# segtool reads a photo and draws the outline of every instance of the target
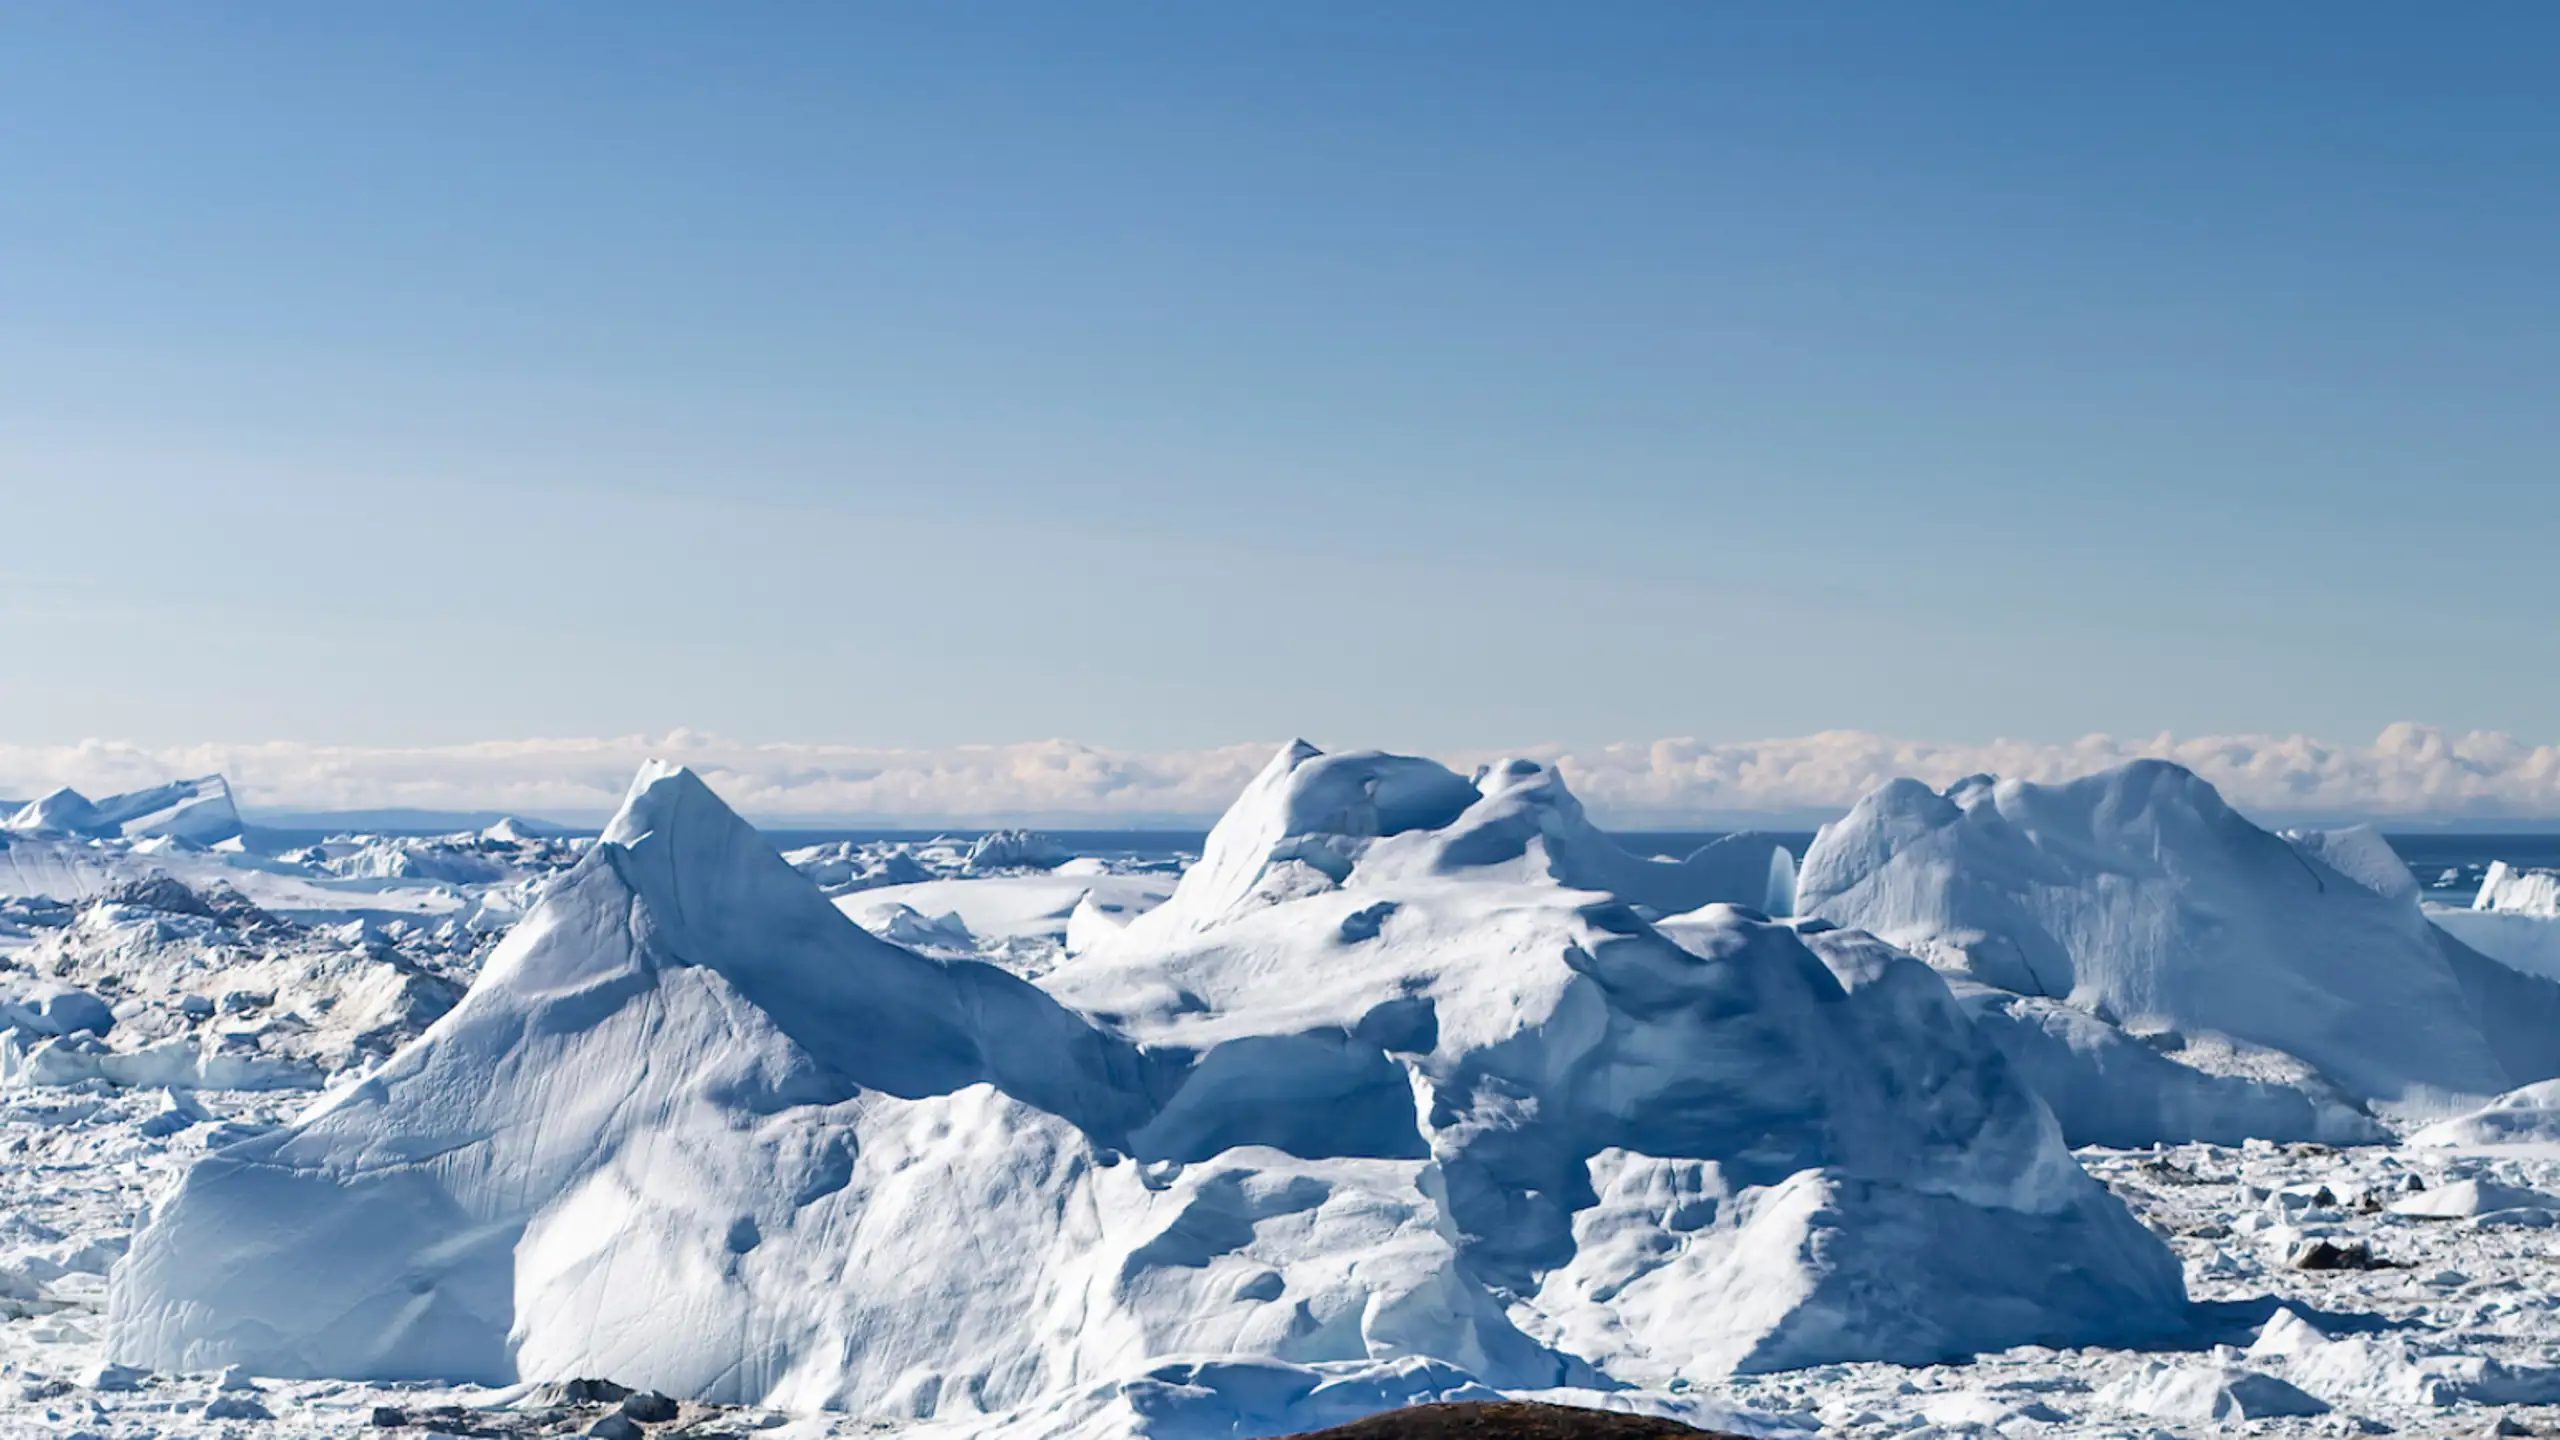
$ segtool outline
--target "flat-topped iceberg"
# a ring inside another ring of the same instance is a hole
[[[216,775],[178,781],[93,801],[70,788],[61,788],[26,803],[0,821],[0,830],[35,836],[174,840],[197,845],[210,845],[239,835],[243,827],[225,779]]]

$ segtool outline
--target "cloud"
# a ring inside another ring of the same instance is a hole
[[[289,742],[152,747],[99,739],[66,746],[0,745],[0,794],[28,796],[66,783],[95,796],[204,772],[228,775],[244,807],[271,812],[409,808],[591,818],[611,811],[641,760],[662,757],[692,766],[737,807],[758,819],[930,824],[1017,819],[1108,825],[1214,817],[1268,758],[1276,741],[1168,751],[1112,750],[1060,740],[940,749],[885,749],[823,744],[752,744],[683,730],[659,737],[512,740],[415,747],[328,746]],[[2272,819],[2313,815],[2440,820],[2560,817],[2560,746],[2528,744],[2496,732],[2453,733],[2404,722],[2363,745],[2338,745],[2302,736],[2088,737],[2062,744],[2001,740],[1980,744],[1925,743],[1848,730],[1752,743],[1673,739],[1579,750],[1535,745],[1511,752],[1559,762],[1586,804],[1612,823],[1678,825],[1741,815],[1835,811],[1886,780],[1909,775],[1938,786],[1981,772],[2052,782],[2144,756],[2172,759],[2199,771],[2241,808]],[[1460,767],[1499,758],[1495,752],[1449,752],[1437,757]]]

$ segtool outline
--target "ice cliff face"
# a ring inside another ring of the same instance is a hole
[[[2146,760],[2054,787],[1978,776],[1938,794],[1911,780],[1880,788],[1817,838],[1798,878],[1803,913],[1866,929],[1921,956],[1957,980],[1991,1032],[2052,1101],[2076,1140],[2126,1144],[2156,1139],[2375,1138],[2356,1112],[2367,1104],[2422,1113],[2560,1071],[2560,989],[2492,963],[2427,923],[2408,873],[2369,832],[2279,837],[2239,817],[2200,777],[2169,763]]]
[[[2473,908],[2477,911],[2560,919],[2560,872],[2513,866],[2503,860],[2491,864],[2475,897]]]
[[[1554,773],[1520,762],[1469,780],[1424,761],[1287,750],[1253,783],[1171,899],[1032,984],[983,963],[924,959],[859,930],[684,770],[646,769],[605,837],[504,944],[461,1004],[378,1073],[283,1131],[208,1155],[137,1237],[110,1304],[119,1356],[168,1369],[242,1363],[258,1374],[503,1380],[601,1374],[686,1395],[923,1417],[1119,1414],[1139,1430],[1266,1434],[1431,1394],[1637,1383],[1857,1358],[1924,1360],[2014,1345],[2130,1338],[2179,1326],[2184,1294],[2167,1250],[2072,1162],[2053,1121],[1927,967],[1864,935],[1781,924],[1716,900],[1765,897],[1773,869],[1761,848],[1675,864],[1628,857],[1591,830]]]

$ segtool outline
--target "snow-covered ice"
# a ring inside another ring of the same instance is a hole
[[[1814,841],[1797,884],[1802,913],[1877,933],[1960,979],[1994,1036],[2041,1088],[2076,1142],[2264,1139],[2379,1139],[2372,1115],[2438,1116],[2560,1071],[2560,985],[2493,962],[2428,922],[2415,880],[2371,832],[2281,837],[2242,818],[2201,778],[2169,762],[2140,761],[2060,786],[1974,777],[1939,793],[1905,780],[1877,790]]]
[[[1765,899],[1771,865],[1637,861],[1590,828],[1554,774],[1524,761],[1470,781],[1422,762],[1293,749],[1275,759],[1168,901],[1036,986],[980,961],[924,959],[859,930],[683,770],[645,771],[604,840],[498,950],[460,1006],[385,1067],[285,1129],[201,1160],[140,1233],[114,1284],[114,1354],[153,1369],[498,1383],[602,1373],[688,1398],[944,1420],[1088,1412],[1167,1434],[1220,1430],[1277,1364],[1387,1399],[1473,1389],[1658,1388],[1831,1360],[1948,1360],[1983,1349],[2174,1335],[2186,1324],[2177,1264],[2064,1150],[2058,1130],[1926,968],[1863,936],[1795,930],[1718,900],[1732,882]],[[1655,927],[1598,882],[1628,886],[1654,906],[1705,905]],[[1178,1361],[1206,1396],[1176,1403],[1149,1377]],[[1291,1403],[1251,1411],[1264,1428],[1324,1412]]]
[[[650,772],[601,845],[511,833],[335,839],[300,851],[29,825],[0,854],[81,884],[0,890],[0,1435],[343,1435],[392,1410],[411,1432],[525,1437],[630,1427],[650,1434],[1271,1435],[1417,1400],[1514,1394],[1671,1414],[1748,1434],[2051,1436],[2457,1434],[2560,1429],[2560,1091],[2529,1079],[2541,983],[2439,934],[2378,836],[2258,831],[2170,777],[2103,776],[2008,805],[2005,836],[1827,833],[1801,869],[1764,836],[1671,862],[1630,856],[1591,827],[1553,769],[1523,761],[1461,776],[1425,761],[1291,748],[1256,781],[1187,872],[1067,858],[1025,841],[839,842],[777,856],[688,775]],[[2461,1055],[2366,1047],[2351,1004],[2227,1024],[2330,973],[2365,1005],[2466,999],[2418,1017]],[[2045,1103],[2121,1148],[2065,1151]],[[1850,927],[1848,892],[1923,959]],[[2316,1248],[2375,1268],[2295,1269]],[[2036,953],[2030,990],[1996,965]]]
[[[2560,919],[2560,871],[2515,867],[2504,861],[2491,862],[2482,880],[2472,908],[2480,911]]]

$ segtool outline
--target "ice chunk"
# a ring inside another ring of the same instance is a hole
[[[2472,1112],[2437,1123],[2410,1136],[2412,1145],[2435,1146],[2560,1145],[2560,1080],[2549,1080],[2519,1088]]]
[[[96,995],[72,987],[40,983],[17,993],[14,997],[0,996],[0,1027],[14,1025],[41,1035],[58,1036],[81,1033],[103,1036],[115,1026],[113,1009]]]
[[[2226,1365],[2180,1365],[2151,1361],[2139,1371],[2098,1391],[2099,1400],[2129,1410],[2169,1420],[2199,1423],[2243,1422],[2273,1417],[2318,1415],[2332,1407],[2291,1383],[2266,1374]]]
[[[2429,1219],[2455,1219],[2472,1218],[2499,1211],[2548,1210],[2560,1206],[2560,1200],[2536,1191],[2493,1181],[2470,1178],[2450,1181],[2396,1201],[2388,1207],[2392,1214]]]

